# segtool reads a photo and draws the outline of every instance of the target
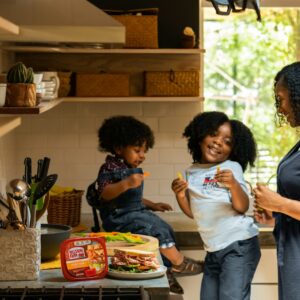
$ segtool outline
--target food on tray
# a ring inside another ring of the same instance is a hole
[[[146,242],[138,235],[131,234],[130,232],[126,233],[116,232],[98,232],[96,233],[80,233],[76,235],[91,237],[101,237],[105,238],[106,242],[119,241],[124,241],[128,243],[143,244]]]
[[[157,270],[160,266],[155,253],[145,251],[137,250],[127,250],[115,249],[113,257],[111,258],[111,262],[109,266],[109,271],[117,271],[133,273],[152,272]]]

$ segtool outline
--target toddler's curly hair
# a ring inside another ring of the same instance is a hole
[[[112,154],[116,154],[115,151],[116,149],[121,148],[128,146],[141,146],[146,142],[146,149],[152,148],[154,145],[154,136],[152,131],[149,126],[131,116],[114,116],[107,119],[105,119],[98,131],[98,149],[102,152],[108,152]]]
[[[195,116],[192,121],[188,124],[183,133],[183,137],[187,138],[189,152],[191,153],[194,163],[200,163],[202,155],[200,144],[205,137],[209,135],[213,135],[218,129],[222,125],[227,122],[231,125],[233,141],[232,146],[232,150],[228,159],[239,163],[244,171],[245,171],[248,165],[253,166],[256,158],[257,150],[256,143],[252,133],[248,127],[238,120],[231,120],[224,112],[211,111],[213,112],[204,112]]]

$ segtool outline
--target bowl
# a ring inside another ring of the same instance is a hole
[[[41,224],[41,259],[42,261],[53,260],[59,254],[60,250],[60,245],[62,242],[70,237],[72,229],[72,227],[66,225],[56,224]]]

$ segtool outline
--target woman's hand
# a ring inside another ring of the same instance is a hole
[[[231,189],[237,182],[231,170],[225,169],[221,170],[220,170],[215,174],[215,178],[219,184],[220,183],[223,186],[229,189]]]
[[[173,191],[177,197],[181,198],[185,197],[186,190],[188,186],[188,184],[185,180],[177,178],[173,180],[171,187]]]
[[[253,189],[253,190],[255,197],[255,202],[258,207],[271,211],[277,212],[281,212],[282,211],[282,207],[284,204],[284,198],[277,193],[271,190],[266,186],[258,183],[256,188]]]
[[[254,203],[254,208],[253,213],[254,211],[254,217],[255,219],[258,223],[267,225],[274,226],[275,224],[275,220],[272,215],[272,212],[261,208],[257,206],[256,201]]]

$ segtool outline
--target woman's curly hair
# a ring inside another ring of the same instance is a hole
[[[253,166],[256,158],[257,150],[255,141],[252,133],[248,127],[238,120],[230,120],[227,115],[222,112],[213,111],[211,112],[204,112],[197,115],[193,119],[184,130],[183,136],[187,138],[189,151],[191,154],[194,162],[201,162],[202,154],[200,144],[206,136],[214,134],[220,126],[227,122],[231,125],[233,141],[232,146],[232,151],[228,159],[239,163],[244,171],[245,171],[248,165]]]
[[[105,119],[98,131],[98,140],[99,144],[98,149],[102,152],[109,152],[115,154],[115,149],[122,148],[128,146],[142,146],[145,142],[146,146],[146,149],[152,148],[154,144],[154,136],[152,131],[149,126],[130,116],[113,116],[112,118]]]
[[[289,99],[295,118],[296,124],[300,126],[300,62],[296,62],[286,66],[281,70],[277,73],[274,79],[274,92],[276,112],[275,116],[275,120],[278,125],[281,126],[286,122],[285,116],[277,111],[280,104],[275,93],[275,87],[280,80],[283,85],[288,91],[289,95]]]

